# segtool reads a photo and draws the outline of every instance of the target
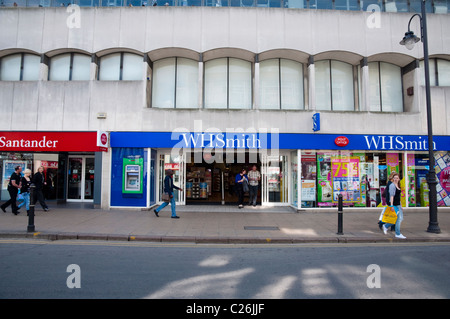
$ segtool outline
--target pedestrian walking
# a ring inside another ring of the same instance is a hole
[[[49,209],[45,201],[43,193],[43,189],[44,185],[46,185],[44,174],[44,167],[40,166],[37,171],[33,177],[32,182],[35,186],[35,192],[34,197],[32,200],[34,205],[38,200],[40,204],[44,211],[49,211]]]
[[[403,220],[403,211],[401,205],[401,189],[399,183],[400,179],[399,174],[395,172],[392,175],[392,182],[389,186],[389,200],[388,204],[390,207],[394,207],[395,211],[397,215],[397,219],[395,225],[395,238],[406,239],[406,237],[401,234],[400,230],[401,224]],[[394,224],[387,224],[382,225],[383,232],[386,234],[389,227]]]
[[[14,171],[11,175],[10,180],[8,184],[8,190],[10,197],[10,199],[6,202],[0,206],[4,213],[5,211],[6,213],[6,209],[10,204],[11,206],[13,215],[17,215],[19,212],[20,214],[19,209],[17,206],[17,197],[19,190],[21,187],[21,175],[22,167],[20,166],[16,166]]]
[[[175,206],[176,206],[174,195],[174,189],[176,189],[180,191],[183,191],[183,189],[178,187],[173,184],[173,171],[169,169],[169,170],[166,171],[166,176],[164,180],[164,192],[169,194],[170,199],[171,211],[171,218],[175,218],[176,219],[180,218],[180,217],[176,215],[176,210]],[[154,209],[154,212],[157,217],[159,217],[159,212],[170,203],[168,202],[163,202],[158,208]]]
[[[248,174],[249,186],[249,205],[253,205],[254,208],[256,205],[257,198],[260,179],[261,179],[261,175],[259,171],[257,170],[257,166],[253,165],[251,170],[250,170]]]
[[[246,174],[246,170],[242,168],[241,172],[236,175],[235,179],[235,183],[236,191],[238,195],[238,206],[239,208],[243,208],[244,193],[245,191],[244,187],[248,186],[248,178]]]
[[[26,206],[27,213],[27,217],[29,215],[30,197],[30,187],[32,183],[31,176],[31,170],[29,169],[25,169],[24,174],[24,175],[21,180],[21,184],[22,186],[20,192],[24,200],[24,203],[18,206],[20,207],[24,205]]]

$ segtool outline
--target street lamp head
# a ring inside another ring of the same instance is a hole
[[[416,35],[415,36],[413,31],[410,31],[406,32],[404,37],[400,43],[401,45],[405,45],[405,46],[408,50],[412,50],[415,44],[416,43],[420,41],[420,37],[419,39]]]

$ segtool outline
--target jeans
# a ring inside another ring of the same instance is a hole
[[[252,186],[254,185],[249,185],[249,205],[256,205],[258,190],[258,185]]]
[[[175,198],[174,196],[170,199],[171,211],[172,215],[170,216],[175,217],[176,215],[175,202]],[[170,203],[167,202],[163,202],[156,210],[157,214],[158,213],[165,207]]]
[[[397,205],[399,206],[393,206],[395,211],[397,215],[397,219],[395,225],[395,233],[396,235],[400,235],[401,234],[400,230],[400,226],[403,219],[403,211],[401,205]],[[395,224],[392,224],[387,223],[384,225],[387,229],[388,228]]]
[[[30,200],[30,193],[28,192],[25,193],[21,193],[22,197],[23,197],[24,201],[23,203],[19,204],[18,208],[20,208],[25,205],[26,207],[27,212],[29,210]]]

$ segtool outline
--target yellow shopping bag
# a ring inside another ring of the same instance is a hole
[[[391,224],[395,224],[397,219],[397,215],[395,211],[394,207],[388,207],[390,206],[386,207],[385,211],[383,215],[382,222],[385,223]]]

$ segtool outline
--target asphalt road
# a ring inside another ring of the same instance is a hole
[[[83,241],[52,241],[2,239],[0,243],[0,299],[94,298],[163,299],[171,298],[184,299],[272,299],[323,298],[327,299],[342,298],[347,299],[368,298],[450,298],[450,243],[406,244],[375,244],[353,245],[349,244],[273,245],[210,245]]]

